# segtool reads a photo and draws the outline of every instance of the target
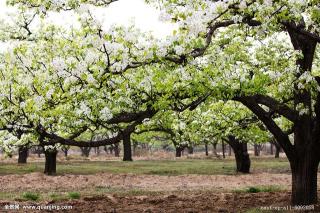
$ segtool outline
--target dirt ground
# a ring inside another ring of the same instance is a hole
[[[272,174],[264,173],[245,175],[193,175],[171,176],[142,175],[124,174],[113,174],[103,173],[92,175],[74,175],[46,176],[41,173],[33,173],[23,175],[10,175],[0,176],[0,192],[11,191],[48,191],[46,192],[64,191],[89,190],[98,187],[106,188],[119,187],[123,190],[130,190],[157,191],[163,193],[144,195],[129,195],[113,193],[103,193],[100,195],[84,196],[79,200],[73,200],[55,201],[51,200],[38,202],[0,201],[0,208],[3,208],[7,204],[17,203],[21,205],[39,205],[72,206],[72,210],[58,212],[170,212],[244,212],[256,208],[254,212],[260,212],[259,208],[268,206],[283,207],[289,205],[290,197],[289,189],[291,182],[290,174]],[[245,193],[234,192],[235,189],[241,189],[252,186],[261,186],[278,185],[282,187],[285,191],[273,192]],[[47,211],[30,210],[26,211],[21,210],[21,212],[51,212]],[[317,205],[315,212],[320,212],[320,208]]]
[[[72,210],[58,211],[57,212],[86,212],[99,213],[108,212],[112,213],[119,212],[119,213],[126,212],[130,213],[141,212],[187,213],[196,212],[230,212],[234,213],[243,212],[262,212],[260,208],[270,208],[270,206],[277,208],[289,208],[290,192],[262,192],[260,193],[198,193],[178,195],[148,196],[120,196],[114,195],[90,197],[86,197],[81,200],[68,201],[62,202],[55,202],[35,203],[31,202],[19,203],[21,205],[44,205],[48,206],[51,205],[63,207],[64,206],[72,206]],[[320,212],[320,208],[317,204],[311,212]],[[37,210],[32,210],[24,211],[20,209],[20,212],[41,212]],[[0,207],[11,203],[5,202],[0,202]],[[265,212],[289,212],[287,211],[277,211],[262,211]],[[43,212],[56,212],[44,210]]]
[[[127,189],[136,189],[152,191],[166,191],[189,190],[220,190],[225,191],[254,186],[258,186],[278,185],[284,188],[289,188],[291,184],[291,175],[287,174],[277,174],[261,173],[245,175],[189,175],[169,176],[147,175],[123,174],[116,174],[100,173],[92,175],[73,175],[47,176],[42,173],[29,173],[31,174],[17,175],[10,175],[0,176],[0,191],[13,191],[17,189],[24,190],[62,190],[74,190],[83,188],[104,187],[121,187]]]

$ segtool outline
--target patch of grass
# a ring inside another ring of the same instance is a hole
[[[80,197],[81,197],[79,192],[68,192],[68,197],[71,199],[80,199]]]
[[[251,193],[256,193],[261,192],[261,189],[257,187],[249,187],[246,191],[246,192]]]
[[[251,193],[268,192],[275,192],[282,191],[281,187],[277,186],[253,186],[251,187],[246,188],[242,189],[238,189],[232,191],[234,192],[239,193]]]
[[[0,200],[13,200],[20,196],[20,193],[8,192],[6,192],[0,191]]]
[[[254,208],[252,209],[246,210],[246,212],[244,213],[256,213],[267,212],[265,211],[264,211],[259,208]]]
[[[39,193],[29,192],[25,192],[22,194],[22,198],[26,200],[30,200],[35,201],[39,200],[40,196],[40,195]]]
[[[235,160],[231,158],[225,159],[190,159],[168,160],[145,160],[129,162],[115,161],[74,161],[74,160],[62,162],[57,162],[57,169],[58,175],[65,174],[72,174],[79,175],[94,174],[104,172],[116,174],[123,173],[141,174],[162,175],[186,175],[190,174],[215,175],[232,175],[236,174],[235,167]],[[262,158],[252,158],[252,166],[251,171],[262,171],[270,173],[276,173],[283,172],[288,173],[290,170],[288,161],[286,159]],[[33,172],[43,172],[44,168],[44,162],[31,162],[24,165],[20,165],[13,163],[4,163],[0,165],[0,175],[15,174],[25,174]]]
[[[61,201],[67,199],[66,196],[62,195],[63,194],[52,193],[50,195],[49,193],[49,198],[53,200],[54,201]]]

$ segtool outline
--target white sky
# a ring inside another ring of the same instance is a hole
[[[117,2],[115,2],[108,6],[107,8],[99,10],[99,16],[98,17],[103,15],[105,21],[103,26],[107,26],[113,24],[121,24],[126,25],[130,23],[130,20],[134,19],[137,27],[144,31],[152,31],[155,36],[159,37],[163,37],[170,34],[174,28],[174,24],[159,22],[158,18],[160,11],[153,7],[144,3],[144,0],[120,0]],[[70,13],[67,12],[62,15],[54,15],[53,18],[54,22],[61,24],[72,23],[72,18],[70,17]],[[0,0],[0,14],[2,14],[9,11],[5,4],[6,0]]]

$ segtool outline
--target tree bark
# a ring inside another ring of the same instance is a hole
[[[28,147],[24,146],[20,146],[18,150],[18,162],[19,164],[23,164],[27,163],[28,154],[29,150]]]
[[[123,161],[131,161],[133,160],[132,157],[131,142],[130,137],[130,133],[128,134],[124,134],[123,139]]]
[[[56,163],[57,151],[55,150],[48,150],[46,151],[45,152],[45,168],[44,173],[50,176],[56,174]]]
[[[317,203],[317,174],[319,162],[317,159],[317,157],[310,153],[295,159],[295,160],[290,163],[292,174],[292,199],[291,197],[292,204],[299,205],[307,205]]]
[[[237,172],[248,173],[250,172],[250,167],[251,163],[248,152],[247,147],[247,143],[243,143],[241,142],[233,136],[228,136],[228,140],[227,141],[228,143],[232,148],[234,152],[236,161],[237,171]]]

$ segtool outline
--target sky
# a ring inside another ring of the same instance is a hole
[[[144,31],[152,31],[155,36],[160,37],[165,37],[166,35],[170,35],[174,28],[173,24],[160,22],[158,18],[160,13],[160,11],[153,7],[144,3],[144,0],[120,0],[113,3],[106,8],[104,8],[98,11],[97,17],[104,17],[104,26],[108,26],[112,24],[121,24],[125,25],[129,24],[131,20],[135,21],[137,27]],[[72,23],[73,20],[68,13],[62,14],[55,14],[50,17],[55,23],[60,24]],[[0,0],[0,15],[11,10],[5,4],[6,0]]]

